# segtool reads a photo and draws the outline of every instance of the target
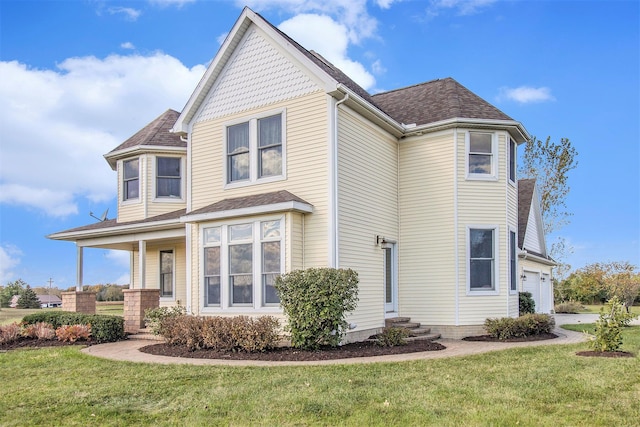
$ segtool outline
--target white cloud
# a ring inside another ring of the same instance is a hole
[[[216,39],[219,45],[222,45],[226,39],[227,35],[228,37],[229,32],[225,32],[225,33],[220,34]]]
[[[121,48],[126,49],[132,50],[136,48],[135,47],[133,43],[129,42],[125,42],[120,45]]]
[[[118,285],[121,285],[130,284],[130,275],[131,274],[127,273],[120,276],[114,281],[111,283],[114,283]]]
[[[129,21],[136,21],[139,17],[141,15],[141,11],[136,9],[124,7],[112,7],[107,9],[108,13],[112,15],[120,14],[124,15],[125,19]]]
[[[386,69],[382,64],[380,60],[377,60],[372,63],[372,70],[374,74],[379,75],[385,74],[387,70]]]
[[[498,0],[431,0],[430,4],[427,10],[427,14],[432,17],[437,16],[444,10],[453,10],[459,15],[465,16],[479,13],[482,9],[494,4]]]
[[[149,0],[149,3],[162,7],[177,6],[175,7],[180,8],[187,4],[195,2],[195,0]]]
[[[81,196],[95,202],[106,201],[115,196],[115,176],[102,157],[168,108],[181,109],[206,69],[201,65],[189,69],[173,57],[160,53],[147,56],[123,56],[113,55],[103,59],[93,57],[71,58],[60,63],[57,70],[42,70],[32,69],[16,61],[0,63],[0,127],[5,134],[0,149],[2,164],[0,171],[0,203],[20,205],[40,210],[52,216],[61,217],[77,212],[77,198]]]
[[[309,50],[315,50],[340,69],[365,89],[371,88],[375,83],[375,78],[367,71],[363,65],[350,59],[347,54],[347,50],[349,42],[348,31],[345,26],[325,15],[307,14],[300,14],[280,24],[279,28]]]
[[[537,103],[541,102],[554,101],[555,99],[551,93],[551,89],[547,87],[540,87],[536,88],[527,86],[522,86],[515,88],[501,87],[498,97],[498,100],[512,100],[522,104],[531,103]]]
[[[130,264],[130,256],[131,252],[127,251],[119,250],[108,250],[105,255],[106,258],[114,263],[120,267],[124,267],[129,268]]]
[[[16,280],[15,273],[13,272],[13,268],[20,264],[22,253],[20,249],[13,245],[9,244],[6,244],[0,247],[0,283],[5,284],[6,282]]]

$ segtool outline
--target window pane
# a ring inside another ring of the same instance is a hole
[[[479,153],[492,153],[492,138],[491,134],[479,133],[470,133],[470,152]]]
[[[273,238],[280,237],[280,221],[266,221],[261,223],[262,233],[262,239]]]
[[[493,290],[493,260],[471,260],[470,267],[471,265],[470,276],[470,289],[480,289]]]
[[[516,233],[511,231],[510,234],[510,289],[513,291],[517,290],[516,267]]]
[[[278,304],[280,301],[277,291],[275,288],[275,281],[278,274],[263,274],[263,286],[264,300],[264,304]]]
[[[229,271],[231,275],[240,274],[252,274],[252,244],[243,244],[241,245],[235,245],[229,246]]]
[[[220,227],[215,227],[211,228],[208,228],[204,229],[204,243],[206,244],[219,243],[220,241]]]
[[[205,272],[205,276],[220,276],[220,247],[211,247],[209,248],[205,248],[204,252],[205,254],[205,264],[204,268]]]
[[[124,182],[124,186],[125,200],[134,199],[138,198],[139,196],[139,180],[137,179],[132,179]]]
[[[269,148],[260,150],[260,168],[259,173],[260,177],[280,175],[282,168],[282,161],[281,146],[277,146]]]
[[[210,306],[215,306],[220,305],[220,276],[214,276],[210,277],[205,277],[205,305]]]
[[[491,165],[492,157],[491,155],[487,155],[469,154],[469,173],[491,174],[492,172]]]
[[[232,241],[244,240],[248,240],[252,238],[252,232],[253,224],[242,224],[240,225],[229,226],[229,239]]]
[[[180,177],[180,167],[181,159],[179,158],[157,157],[157,176],[162,177]]]
[[[230,281],[232,289],[232,304],[250,304],[254,301],[252,300],[253,290],[252,275],[238,275],[230,277]]]
[[[515,182],[516,178],[516,166],[515,168],[517,152],[515,143],[511,138],[509,141],[509,156],[510,154],[509,163],[509,179],[514,182]]]
[[[258,120],[259,136],[259,147],[263,147],[273,145],[281,144],[282,139],[281,134],[281,115],[277,115]]]
[[[470,239],[471,243],[470,250],[470,254],[471,258],[486,258],[493,259],[493,229],[470,229]]]
[[[232,154],[248,152],[249,148],[249,122],[228,127],[227,134],[227,153]]]
[[[123,162],[124,170],[124,179],[128,179],[137,178],[139,177],[139,164],[138,159],[134,159],[136,160],[131,160]]]
[[[173,296],[173,251],[160,251],[160,283],[161,297],[169,297]]]
[[[392,263],[392,248],[384,248],[385,264],[385,299],[386,303],[393,303],[392,290],[392,271],[391,267]]]
[[[156,191],[157,193],[157,197],[181,197],[181,180],[174,178],[167,178],[157,177],[157,187]]]
[[[262,273],[280,273],[280,262],[281,258],[280,247],[280,242],[268,242],[262,244],[263,261],[262,268]]]
[[[229,182],[249,179],[250,174],[250,170],[249,166],[250,157],[248,152],[229,156]]]

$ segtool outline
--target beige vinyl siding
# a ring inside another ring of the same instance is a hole
[[[481,325],[487,317],[502,317],[507,315],[507,308],[511,306],[509,299],[508,268],[509,260],[508,255],[507,199],[505,192],[507,178],[506,149],[505,135],[501,132],[497,133],[497,147],[498,153],[494,154],[498,169],[498,180],[472,180],[466,179],[465,167],[467,160],[465,141],[466,130],[458,130],[458,192],[458,206],[459,276],[459,325]],[[498,243],[495,265],[496,286],[499,291],[499,295],[468,295],[467,271],[468,267],[469,226],[498,226],[494,238]]]
[[[305,268],[304,261],[304,227],[305,215],[297,213],[292,213],[287,216],[288,244],[286,248],[287,254],[288,266],[291,269],[285,271],[291,271]]]
[[[454,185],[453,132],[445,132],[411,139],[400,143],[400,228],[399,251],[399,307],[401,316],[410,316],[413,320],[429,325],[445,324],[450,325],[454,323],[455,299]]]
[[[271,192],[285,189],[313,205],[313,213],[305,216],[304,263],[305,267],[317,267],[326,266],[328,261],[328,176],[328,96],[318,92],[286,102],[214,120],[197,123],[194,127],[192,135],[192,162],[191,166],[192,206],[194,210],[224,199]],[[225,125],[231,121],[252,117],[259,113],[274,112],[286,109],[286,123],[282,133],[286,132],[286,179],[267,183],[262,183],[235,188],[225,189],[224,163],[225,159],[223,146]]]
[[[518,193],[517,186],[513,185],[508,179],[508,170],[504,170],[507,177],[507,183],[506,187],[507,191],[507,221],[509,228],[509,230],[515,232],[516,238],[516,281],[519,281],[518,255],[519,249],[517,245],[518,235]],[[507,233],[505,242],[507,259],[506,258],[507,267],[506,286],[509,293],[508,312],[505,314],[516,318],[519,314],[519,298],[517,292],[512,294],[510,290],[510,271],[509,234]],[[506,149],[508,154],[508,149],[509,139],[507,134],[505,139],[506,143]]]
[[[524,239],[523,245],[525,249],[538,253],[543,253],[543,251],[540,242],[539,233],[540,233],[537,222],[535,219],[535,213],[533,207],[529,213],[527,225],[527,230]]]
[[[117,222],[126,222],[144,219],[144,198],[146,194],[144,174],[146,159],[145,155],[138,156],[139,162],[139,200],[123,202],[123,161],[119,160],[117,163],[117,173],[118,203]],[[123,159],[127,161],[131,159]]]
[[[366,329],[384,326],[384,277],[383,250],[376,245],[375,236],[380,234],[389,240],[398,240],[397,195],[397,143],[395,138],[362,119],[358,114],[345,107],[340,107],[338,122],[340,138],[338,148],[338,193],[339,267],[355,269],[359,276],[359,299],[358,306],[350,321],[358,324],[358,329]]]

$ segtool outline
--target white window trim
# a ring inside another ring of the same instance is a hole
[[[286,152],[286,109],[277,109],[245,117],[227,122],[223,126],[223,188],[228,189],[244,187],[252,185],[279,181],[286,180],[287,176],[286,169]],[[257,120],[276,115],[281,114],[282,125],[281,123],[282,139],[281,149],[282,157],[282,167],[281,174],[262,178],[258,178],[258,156],[259,152],[258,145]],[[227,127],[248,122],[249,122],[249,140],[250,176],[248,180],[228,182],[228,155],[227,132]]]
[[[118,160],[117,168],[119,172],[119,176],[120,194],[121,194],[120,201],[121,205],[125,206],[128,205],[133,205],[142,203],[143,195],[143,168],[144,164],[142,155],[137,157],[127,158],[126,159]],[[124,163],[130,161],[138,159],[138,185],[139,185],[137,198],[125,199],[124,170]]]
[[[506,145],[507,149],[507,180],[511,185],[515,187],[517,180],[517,152],[518,146],[515,140],[513,140],[507,133],[506,137],[507,143]],[[511,163],[512,155],[514,160],[513,165],[513,170],[514,178],[512,181],[510,174]],[[511,147],[511,141],[514,145],[514,151],[512,154]]]
[[[176,301],[176,252],[175,247],[166,247],[158,249],[158,289],[160,289],[160,294],[162,294],[162,277],[161,264],[162,252],[168,251],[172,251],[173,256],[172,275],[172,297],[160,297],[160,301],[165,302],[172,302]]]
[[[508,277],[507,282],[510,295],[514,295],[518,294],[519,284],[519,280],[518,273],[519,269],[518,254],[518,235],[517,230],[513,227],[509,226],[507,236],[507,244],[508,252],[507,256],[508,260]],[[514,244],[515,244],[514,251],[515,249],[515,267],[514,265],[515,273],[515,290],[511,290],[511,258],[510,260],[511,252],[510,232],[515,234]]]
[[[499,252],[500,230],[499,225],[476,224],[466,225],[466,293],[468,296],[493,295],[500,295],[500,265]],[[471,256],[470,251],[471,247],[470,243],[470,233],[471,229],[494,230],[493,236],[494,264],[493,266],[494,272],[493,276],[494,280],[494,290],[471,290],[470,282],[471,278]]]
[[[185,172],[186,168],[186,162],[184,156],[157,154],[152,157],[152,180],[151,189],[154,203],[185,203],[186,185],[186,176]],[[180,158],[180,192],[181,196],[180,198],[174,197],[157,197],[157,158]]]
[[[484,130],[470,130],[465,132],[465,172],[467,180],[496,181],[499,179],[499,160],[498,139],[496,133]],[[492,171],[490,174],[472,173],[469,172],[470,141],[470,140],[471,133],[476,133],[491,134],[491,141]]]
[[[199,302],[200,312],[207,314],[238,314],[250,312],[255,313],[271,313],[275,314],[282,313],[281,305],[263,305],[262,274],[262,240],[260,232],[260,223],[267,221],[280,221],[280,240],[281,273],[285,273],[286,235],[286,219],[284,215],[273,215],[262,217],[256,217],[245,219],[240,219],[223,223],[219,222],[200,224],[199,229],[200,238],[199,251],[200,282],[199,287],[202,296]],[[229,278],[229,227],[235,225],[246,224],[252,223],[253,264],[252,268],[253,280],[253,305],[231,305],[231,292]],[[220,306],[205,306],[204,301],[205,290],[204,263],[204,247],[220,246]],[[204,240],[204,228],[220,227],[220,243],[205,245]],[[263,241],[277,241],[274,239],[267,239]]]

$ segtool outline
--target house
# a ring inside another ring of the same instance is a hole
[[[534,263],[540,259],[518,256],[519,211],[516,172],[517,146],[530,138],[524,126],[449,77],[374,95],[369,94],[318,53],[307,50],[248,8],[244,9],[181,113],[168,110],[104,157],[118,176],[118,215],[113,219],[53,234],[47,237],[77,243],[78,292],[81,288],[83,248],[108,248],[131,252],[131,288],[124,293],[159,305],[183,304],[190,313],[201,315],[283,315],[273,283],[278,274],[311,267],[353,268],[359,274],[359,304],[348,320],[357,325],[347,336],[348,341],[365,338],[384,327],[386,318],[408,317],[450,338],[479,333],[487,317],[518,316],[521,263]],[[131,312],[144,311],[133,302]]]
[[[54,295],[37,295],[40,302],[41,308],[56,308],[62,306],[62,300],[58,296]],[[14,295],[10,302],[9,307],[16,308],[20,295]]]
[[[518,181],[518,247],[520,251],[518,255],[520,271],[521,291],[531,292],[537,313],[552,313],[554,308],[552,276],[552,269],[556,264],[547,253],[547,249],[538,193],[534,179],[523,179]]]

